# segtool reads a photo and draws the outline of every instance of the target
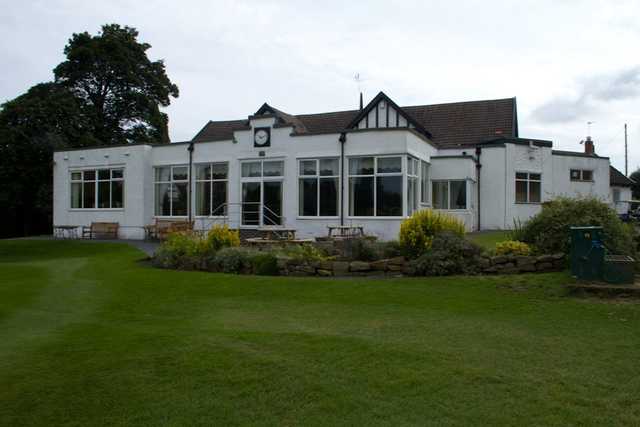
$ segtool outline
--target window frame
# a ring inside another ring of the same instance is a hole
[[[319,157],[302,157],[296,159],[297,165],[297,214],[297,218],[302,219],[335,219],[340,217],[340,193],[341,192],[340,179],[342,168],[340,157],[336,156],[323,156]],[[322,179],[329,180],[333,180],[337,179],[337,188],[336,215],[331,216],[320,215],[321,210],[320,199],[320,183]],[[302,179],[316,179],[316,215],[303,215],[300,209],[300,187]],[[333,160],[337,161],[338,166],[337,175],[320,175],[320,160]],[[315,161],[315,175],[302,175],[302,162]]]
[[[410,216],[415,212],[421,209],[422,201],[421,202],[422,193],[421,189],[422,181],[421,182],[422,161],[414,156],[409,155],[407,156],[406,179],[407,184],[406,187],[406,204],[403,200],[403,203],[406,207],[406,215]],[[411,186],[409,182],[413,181],[413,207],[409,206],[410,197],[409,199]],[[409,167],[410,163],[414,166]]]
[[[420,206],[423,207],[427,206],[431,206],[431,187],[429,177],[430,163],[424,160],[419,160],[420,174]]]
[[[405,184],[407,167],[406,162],[407,154],[385,154],[383,155],[356,155],[347,157],[347,193],[348,195],[347,218],[352,219],[398,219],[405,218],[406,204]],[[392,177],[395,176],[401,176],[402,188],[400,192],[402,199],[401,214],[392,216],[377,215],[377,185],[378,177]],[[369,178],[373,177],[373,214],[359,216],[351,213],[352,202],[351,199],[351,178]],[[364,158],[373,158],[373,172],[370,174],[351,174],[351,160]],[[378,172],[378,158],[400,158],[400,172]]]
[[[469,210],[469,188],[468,184],[467,179],[437,179],[435,180],[431,180],[431,194],[433,194],[433,185],[439,183],[447,183],[447,208],[436,208],[434,202],[431,207],[435,210],[461,212]],[[465,208],[451,208],[451,195],[452,197],[451,184],[453,182],[461,182],[464,184],[465,192]]]
[[[594,182],[594,170],[590,169],[570,169],[570,181],[575,182]],[[585,172],[587,172],[591,174],[591,175],[590,179],[585,179],[584,174],[585,176]],[[574,179],[573,174],[574,172],[578,172],[579,177]]]
[[[218,162],[203,162],[194,164],[195,169],[194,176],[194,183],[195,187],[194,192],[195,200],[194,207],[195,213],[199,212],[197,192],[199,182],[200,183],[210,183],[209,196],[209,204],[208,215],[194,215],[194,218],[228,218],[229,188],[229,161],[220,161]],[[213,211],[213,183],[218,183],[220,182],[224,182],[226,187],[225,196],[225,202],[228,206],[223,211],[223,215],[211,215]],[[226,178],[213,178],[213,165],[222,165],[226,166]],[[197,169],[206,165],[212,169],[211,175],[209,179],[199,179]]]
[[[69,170],[69,185],[70,193],[68,210],[73,211],[123,211],[125,208],[125,186],[126,174],[124,166],[111,166],[107,167],[75,168]],[[109,182],[109,207],[100,207],[99,183]],[[113,207],[113,182],[122,182],[122,207]],[[92,183],[94,188],[94,207],[84,207],[84,203],[85,199],[84,194],[86,183]],[[81,207],[73,207],[73,188],[74,184],[80,184],[80,203]],[[109,179],[99,179],[99,172],[109,170]],[[93,172],[95,177],[91,180],[85,180],[85,172]],[[113,171],[122,171],[122,176],[114,178]],[[74,179],[73,174],[80,173],[80,179]]]
[[[542,204],[542,172],[536,172],[516,171],[515,174],[514,184],[515,184],[514,191],[514,200],[515,204]],[[526,182],[526,186],[527,190],[526,195],[526,201],[517,201],[517,182]],[[540,200],[536,201],[531,201],[531,182],[538,183],[540,186]],[[528,176],[525,178],[518,178],[518,174],[525,174]],[[540,179],[531,179],[531,175],[538,175]]]
[[[156,165],[153,167],[154,177],[154,184],[153,188],[154,200],[154,218],[188,218],[190,207],[189,199],[187,202],[187,211],[186,215],[173,215],[173,197],[170,197],[170,214],[166,215],[158,214],[156,211],[157,205],[157,201],[156,199],[157,193],[156,189],[158,184],[169,184],[170,191],[172,191],[173,185],[176,183],[182,184],[187,183],[187,191],[189,191],[189,177],[191,172],[188,164],[172,164],[170,165]],[[157,181],[157,169],[169,168],[169,181]],[[187,168],[187,175],[186,179],[174,180],[174,168]]]

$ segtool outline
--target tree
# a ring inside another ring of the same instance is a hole
[[[81,105],[70,91],[54,83],[43,83],[33,87],[26,93],[2,105],[0,113],[0,213],[3,218],[1,236],[24,235],[46,232],[50,226],[52,192],[51,188],[52,174],[53,150],[57,148],[76,147],[94,145],[98,142],[91,136],[89,123]]]
[[[635,201],[636,200],[640,199],[640,169],[637,169],[637,170],[630,174],[629,177],[634,182],[631,187],[632,189],[632,197]]]
[[[55,81],[65,87],[69,88],[80,101],[91,120],[94,137],[106,145],[134,142],[157,142],[168,143],[168,118],[159,108],[170,105],[170,97],[178,97],[179,93],[177,86],[170,81],[166,74],[163,60],[150,61],[146,53],[151,46],[137,41],[138,31],[133,28],[111,24],[102,26],[102,32],[93,37],[88,32],[73,34],[64,50],[67,59],[54,69]]]

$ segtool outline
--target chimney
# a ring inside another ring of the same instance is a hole
[[[594,144],[592,138],[591,140],[591,136],[587,136],[585,141],[584,144],[584,150],[585,154],[590,155],[594,155],[595,153]]]
[[[362,92],[360,92],[359,107],[360,111],[364,110],[363,109],[363,96]]]

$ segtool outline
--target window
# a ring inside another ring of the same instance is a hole
[[[350,158],[349,163],[349,216],[402,216],[403,190],[402,157],[370,157]]]
[[[325,159],[308,159],[299,161],[299,216],[337,216],[338,212],[339,160],[336,158],[327,158]]]
[[[228,165],[227,163],[213,163],[209,164],[198,164],[195,171],[196,181],[196,215],[201,216],[225,216],[227,212]]]
[[[284,161],[250,161],[248,162],[243,162],[241,166],[241,172],[242,178],[250,178],[273,177],[282,177],[284,173]]]
[[[124,171],[121,167],[117,169],[103,169],[76,171],[71,171],[71,208],[78,209],[119,209],[123,208],[124,192]]]
[[[410,215],[415,211],[418,210],[418,187],[420,168],[420,162],[416,159],[412,157],[408,157],[407,160],[407,214]]]
[[[591,170],[587,170],[571,169],[570,172],[570,180],[573,181],[593,181],[593,171]]]
[[[621,193],[620,189],[613,189],[613,202],[616,203],[620,202],[621,197]]]
[[[467,209],[467,193],[466,189],[467,185],[465,180],[449,180],[445,181],[432,181],[432,189],[433,205],[434,209],[457,210]]]
[[[186,216],[188,207],[188,166],[167,166],[155,168],[155,216]]]
[[[541,175],[537,173],[516,172],[516,203],[541,203]]]
[[[429,199],[429,164],[424,161],[419,162],[421,166],[420,185],[420,200],[422,204],[429,204],[430,200]]]

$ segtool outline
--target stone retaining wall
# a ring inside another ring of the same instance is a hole
[[[358,261],[326,261],[302,262],[284,257],[278,257],[278,266],[280,274],[287,276],[320,276],[324,277],[335,276],[394,276],[410,274],[408,261],[403,257],[397,257],[370,262]],[[557,254],[553,255],[531,256],[504,256],[484,257],[481,264],[481,274],[508,274],[557,271],[564,269],[565,265],[564,254]]]

